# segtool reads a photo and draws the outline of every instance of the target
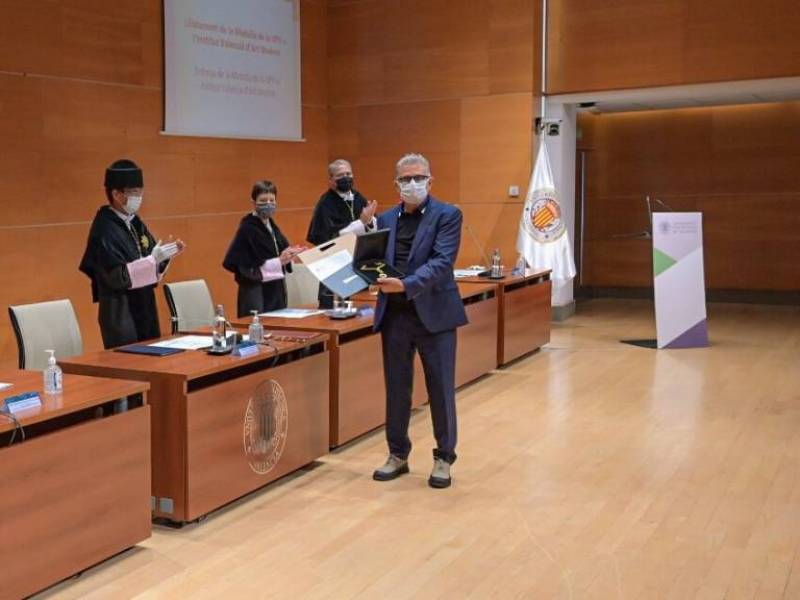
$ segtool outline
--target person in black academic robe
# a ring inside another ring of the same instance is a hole
[[[182,241],[159,244],[137,213],[142,204],[143,178],[141,169],[132,161],[124,159],[115,162],[106,170],[105,185],[108,204],[98,210],[91,226],[85,252],[78,268],[91,279],[92,300],[99,305],[98,316],[104,347],[108,349],[160,336],[154,289],[169,260],[181,252],[185,246]]]
[[[223,267],[233,273],[238,286],[237,313],[240,318],[250,315],[254,310],[260,313],[287,308],[287,295],[284,274],[291,271],[291,259],[306,248],[299,246],[292,246],[273,219],[277,206],[277,187],[271,181],[257,181],[252,190],[253,212],[243,217],[223,261]]]
[[[317,202],[307,234],[307,241],[316,246],[349,232],[360,234],[374,228],[377,203],[369,200],[353,187],[354,179],[350,163],[341,159],[332,162],[328,167],[329,181],[329,188]],[[320,283],[318,299],[320,308],[333,308],[333,293]]]

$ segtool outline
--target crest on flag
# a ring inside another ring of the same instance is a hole
[[[561,210],[553,190],[542,190],[535,193],[531,203],[526,203],[524,217],[524,225],[528,233],[537,241],[541,243],[554,242],[566,232],[566,227],[561,217]]]
[[[551,269],[551,276],[554,281],[567,281],[575,277],[576,271],[566,224],[563,219],[545,142],[542,138],[530,182],[523,211],[521,217],[516,249],[523,255],[528,266],[534,268]]]

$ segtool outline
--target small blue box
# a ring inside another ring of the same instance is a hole
[[[6,411],[13,414],[33,408],[41,407],[42,403],[41,398],[38,392],[29,392],[6,398],[4,403]]]

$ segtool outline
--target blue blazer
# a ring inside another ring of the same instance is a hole
[[[410,253],[404,281],[406,297],[414,302],[418,316],[426,329],[432,334],[453,329],[468,323],[466,313],[453,274],[454,264],[459,250],[463,217],[459,208],[440,201],[429,195]],[[378,217],[378,228],[390,230],[386,260],[394,266],[395,243],[399,216],[402,210],[401,204],[385,212]],[[387,297],[381,292],[377,302],[374,329],[379,331],[387,306]]]

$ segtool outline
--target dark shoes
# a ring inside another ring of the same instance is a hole
[[[408,461],[390,454],[385,464],[373,472],[373,479],[377,481],[389,481],[395,479],[401,475],[409,473]]]

